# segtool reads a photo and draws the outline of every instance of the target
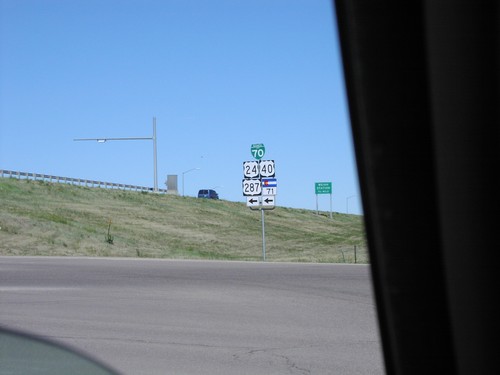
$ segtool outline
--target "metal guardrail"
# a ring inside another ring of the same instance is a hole
[[[16,178],[21,179],[30,179],[50,182],[71,184],[76,185],[90,187],[95,187],[113,189],[147,192],[154,192],[154,188],[148,187],[125,184],[107,182],[83,179],[48,175],[36,173],[5,170],[0,170],[0,177]],[[158,193],[167,193],[167,189],[158,189]]]

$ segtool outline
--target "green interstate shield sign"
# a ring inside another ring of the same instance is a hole
[[[332,194],[332,183],[330,182],[316,182],[315,185],[315,194]]]
[[[257,160],[259,160],[264,156],[265,152],[265,148],[264,144],[252,144],[251,147],[251,153],[253,157]]]

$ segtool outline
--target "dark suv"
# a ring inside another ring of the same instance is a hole
[[[219,199],[219,197],[216,191],[211,189],[203,189],[198,191],[198,198],[204,198],[215,199]]]

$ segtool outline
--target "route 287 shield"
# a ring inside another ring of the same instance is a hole
[[[243,195],[246,196],[254,196],[261,195],[262,189],[261,179],[243,179],[242,181]]]

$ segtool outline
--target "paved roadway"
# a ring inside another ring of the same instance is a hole
[[[184,261],[90,258],[0,257],[0,325],[29,331],[79,348],[126,374],[384,374],[381,350],[368,266],[362,265],[301,264],[201,261]]]

